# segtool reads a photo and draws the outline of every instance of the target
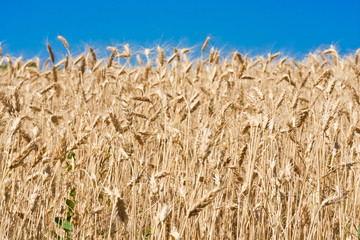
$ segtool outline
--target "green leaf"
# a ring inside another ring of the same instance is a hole
[[[103,199],[103,192],[101,190],[98,196],[98,199],[99,201]]]
[[[70,232],[72,230],[72,226],[70,222],[66,220],[65,220],[62,228],[67,232]]]
[[[55,217],[55,222],[59,225],[57,226],[62,227],[62,219],[59,217]]]
[[[67,156],[68,159],[70,159],[74,157],[75,157],[75,153],[72,151],[70,151]]]
[[[72,213],[73,212],[69,211],[67,213],[67,218],[66,219],[67,221],[71,221]]]
[[[51,233],[53,236],[54,237],[58,240],[61,240],[61,237],[53,230],[52,229]]]
[[[148,227],[147,232],[145,236],[145,240],[149,240],[147,239],[152,235],[151,232],[151,228],[150,230]]]
[[[68,162],[66,162],[66,167],[68,171],[71,171],[72,169],[72,165]]]
[[[70,196],[74,198],[76,197],[76,189],[74,188],[73,187],[70,191]]]
[[[63,222],[63,219],[59,217],[57,217],[56,216],[55,221],[58,225],[60,227],[67,232],[70,232],[72,230],[72,226],[70,222],[68,220],[64,220]]]
[[[358,226],[358,231],[357,236],[359,240],[360,240],[360,226]]]
[[[73,201],[69,199],[66,199],[66,204],[69,208],[69,210],[70,208],[72,212],[73,211],[75,207],[76,203]]]

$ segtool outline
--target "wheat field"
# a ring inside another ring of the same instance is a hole
[[[283,239],[360,239],[360,174],[359,169],[360,135],[360,49],[354,54],[340,56],[334,47],[310,53],[303,59],[295,61],[278,53],[253,58],[235,51],[227,55],[209,46],[209,37],[198,52],[198,58],[192,58],[193,49],[171,49],[156,47],[135,52],[127,45],[99,50],[89,49],[78,56],[73,56],[65,38],[59,36],[59,41],[64,43],[65,58],[59,60],[48,43],[49,59],[41,65],[38,58],[25,61],[0,53],[0,140],[1,144],[0,167],[1,212],[0,239]],[[98,56],[100,51],[109,55],[101,60]]]

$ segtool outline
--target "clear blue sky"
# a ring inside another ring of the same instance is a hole
[[[128,43],[132,46],[152,47],[158,45],[201,46],[207,36],[212,36],[211,45],[221,49],[232,50],[236,49],[243,53],[258,54],[264,54],[270,51],[282,51],[288,54],[303,54],[334,43],[344,54],[360,48],[360,0],[339,0],[267,1],[263,0],[249,1],[195,1],[181,0],[153,1],[149,0],[135,1],[122,1],[66,0],[60,1],[18,0],[0,0],[0,41],[5,52],[17,56],[22,55],[26,58],[37,55],[41,56],[46,53],[46,42],[50,43],[57,51],[66,52],[57,39],[57,35],[63,35],[68,41],[73,52],[82,52],[87,44],[100,48],[110,45]]]

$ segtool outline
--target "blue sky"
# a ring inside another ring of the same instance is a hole
[[[68,40],[72,52],[82,52],[88,44],[105,51],[105,46],[128,43],[132,46],[139,47],[153,47],[158,45],[186,47],[191,46],[201,46],[207,36],[211,36],[210,44],[217,48],[231,51],[235,50],[252,55],[265,54],[270,51],[281,51],[291,55],[300,55],[333,44],[343,53],[350,53],[360,47],[360,1],[356,0],[298,1],[267,1],[263,0],[251,1],[194,1],[170,1],[121,1],[65,0],[61,1],[17,0],[0,0],[1,5],[0,38],[4,52],[17,56],[21,55],[27,58],[46,54],[46,42],[50,43],[56,51],[65,53],[65,50],[57,39],[57,35],[62,35]]]

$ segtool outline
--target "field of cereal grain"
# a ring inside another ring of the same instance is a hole
[[[284,239],[360,239],[360,174],[359,169],[360,135],[360,50],[351,55],[340,56],[334,47],[311,53],[305,58],[295,61],[279,53],[271,53],[267,56],[251,57],[235,51],[228,55],[208,46],[209,39],[203,44],[198,58],[190,58],[192,49],[164,49],[159,46],[133,54],[129,45],[98,50],[91,49],[78,56],[73,56],[67,40],[60,36],[67,53],[65,59],[58,59],[48,43],[49,59],[43,64],[36,58],[27,61],[0,53],[0,140],[1,144],[0,167],[0,239]],[[109,58],[98,59],[99,51],[108,52]]]

